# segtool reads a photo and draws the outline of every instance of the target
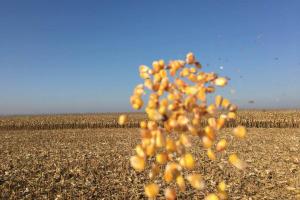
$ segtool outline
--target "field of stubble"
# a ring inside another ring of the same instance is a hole
[[[137,173],[130,167],[129,160],[135,146],[139,141],[139,129],[131,128],[75,129],[45,130],[0,130],[0,199],[144,199],[143,184],[148,182],[147,174]],[[213,192],[216,184],[223,179],[229,186],[228,193],[230,199],[300,199],[300,128],[248,128],[248,139],[241,141],[233,140],[224,155],[219,155],[218,160],[214,162],[209,160],[202,149],[198,138],[194,138],[191,152],[197,157],[197,171],[203,175],[206,182],[206,188],[202,191],[196,191],[189,187],[186,192],[179,195],[177,199],[202,199],[208,193]],[[236,152],[247,162],[248,166],[245,171],[239,171],[227,163],[225,154]],[[231,142],[229,129],[224,129],[221,134]],[[163,196],[161,189],[159,199]]]

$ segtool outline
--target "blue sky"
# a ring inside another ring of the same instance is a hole
[[[230,98],[242,108],[300,108],[300,28],[299,24],[300,14],[300,0],[241,1],[210,0],[204,1],[145,1],[141,0],[115,1],[110,0],[92,1],[67,1],[63,0],[51,1],[24,1],[8,0],[0,2],[0,114],[26,114],[55,113],[131,111],[128,100],[134,86],[141,82],[138,75],[138,65],[143,64],[150,65],[154,59],[162,58],[166,60],[183,58],[187,52],[193,51],[204,66],[206,71],[215,71],[222,75],[232,77],[228,89],[219,92]],[[248,104],[249,100],[254,100],[255,104]]]

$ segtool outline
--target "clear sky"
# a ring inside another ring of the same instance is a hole
[[[215,71],[232,79],[226,91],[220,93],[230,98],[242,108],[300,108],[300,0],[271,0],[231,1],[219,0],[171,1],[137,0],[120,1],[106,0],[97,1],[57,0],[42,1],[2,0],[0,4],[0,114],[27,114],[79,112],[105,112],[130,111],[129,100],[133,87],[141,81],[138,75],[138,65],[143,64],[150,65],[154,59],[162,58],[166,60],[183,58],[187,52],[193,51],[207,71]],[[250,104],[249,100],[254,100],[255,104]]]

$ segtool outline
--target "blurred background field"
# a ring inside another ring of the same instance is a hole
[[[50,129],[95,128],[113,128],[122,127],[117,124],[119,113],[106,113],[102,114],[75,114],[43,115],[30,115],[8,116],[0,117],[0,130],[17,130],[24,129],[31,130]],[[236,122],[226,123],[229,128],[237,125],[235,124],[241,124],[247,127],[266,128],[270,127],[279,128],[295,128],[300,127],[300,110],[238,110],[238,117]],[[145,113],[127,113],[129,116],[129,120],[125,127],[130,128],[137,128],[139,124],[139,121],[147,119]],[[204,119],[202,123],[206,123]]]

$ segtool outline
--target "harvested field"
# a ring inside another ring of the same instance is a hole
[[[63,129],[70,129],[101,128],[123,128],[124,126],[120,126],[117,122],[118,118],[118,114],[108,113],[106,114],[87,114],[57,115],[46,115],[24,116],[14,116],[0,117],[0,130],[40,130]],[[227,123],[226,127],[235,127],[238,123],[249,128],[300,128],[300,110],[266,110],[268,111],[260,110],[242,110],[238,112],[238,117],[236,122]],[[146,115],[143,113],[129,113],[129,122],[125,126],[127,128],[138,128],[139,124],[139,121],[146,119]],[[204,119],[203,124],[207,123]]]
[[[85,199],[144,199],[143,184],[148,181],[144,174],[135,172],[129,165],[129,158],[133,153],[133,149],[139,140],[138,129],[105,128],[101,129],[76,129],[54,130],[0,130],[0,199],[74,199],[78,198]],[[225,157],[221,157],[215,162],[209,161],[201,148],[194,148],[200,145],[198,140],[193,140],[194,144],[191,151],[197,158],[197,170],[204,176],[207,185],[204,191],[197,192],[189,187],[186,192],[180,194],[179,199],[202,199],[206,193],[213,191],[218,181],[225,180],[229,185],[229,199],[300,199],[300,128],[294,128],[259,128],[249,128],[248,139],[241,141],[235,140],[229,147],[226,153],[237,152],[247,162],[248,166],[245,171],[239,171],[227,163]],[[222,133],[229,142],[231,136],[226,128]],[[159,198],[163,197],[161,189]]]

